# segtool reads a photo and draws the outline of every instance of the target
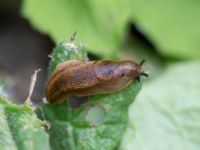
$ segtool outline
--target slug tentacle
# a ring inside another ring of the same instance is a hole
[[[149,76],[147,73],[143,72],[142,71],[141,75],[147,77]]]
[[[140,65],[141,66],[147,61],[144,59],[139,63]]]

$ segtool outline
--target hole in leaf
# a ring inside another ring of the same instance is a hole
[[[105,116],[105,110],[103,106],[95,104],[93,104],[89,106],[86,113],[85,118],[88,123],[92,126],[98,125],[102,124]]]

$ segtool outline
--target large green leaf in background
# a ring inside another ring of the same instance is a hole
[[[122,35],[124,32],[127,20],[131,10],[126,7],[130,5],[128,0],[120,0],[116,1],[114,0],[110,1],[104,0],[97,1],[91,0],[24,0],[22,11],[24,16],[28,18],[35,27],[41,31],[48,34],[57,42],[71,36],[73,32],[77,31],[80,38],[87,42],[89,50],[97,54],[107,57],[116,57],[118,53],[120,42],[121,44]]]
[[[48,104],[42,105],[40,110],[42,119],[48,120],[51,124],[51,127],[49,131],[50,139],[50,143],[53,150],[112,150],[119,145],[124,132],[127,126],[128,118],[128,109],[129,105],[133,102],[137,94],[140,90],[142,82],[134,81],[129,87],[122,90],[114,93],[94,96],[89,97],[89,101],[88,101],[77,108],[71,108],[69,100],[68,100],[61,104]],[[50,63],[50,72],[54,69],[57,64],[66,60],[75,59],[86,59],[86,55],[83,47],[78,46],[71,42],[64,41],[59,43],[52,53],[52,60]]]
[[[48,150],[50,149],[49,142],[49,138],[46,132],[42,129],[41,125],[41,121],[37,118],[33,111],[31,107],[26,105],[20,106],[18,106],[9,102],[5,97],[0,96],[0,150]]]
[[[200,62],[189,62],[187,63],[181,63],[170,67],[162,74],[156,79],[146,84],[140,94],[138,95],[137,100],[130,108],[129,115],[130,124],[126,134],[123,140],[121,148],[123,150],[136,150],[134,149],[143,150],[200,150],[200,79],[199,81],[200,73]]]
[[[200,0],[132,0],[132,9],[133,19],[136,23],[138,27],[144,34],[148,36],[149,40],[153,42],[159,51],[164,55],[179,58],[200,58],[200,18]]]
[[[73,32],[77,31],[81,39],[87,41],[89,50],[94,53],[98,54],[101,56],[115,58],[119,53],[121,39],[124,39],[126,24],[130,22],[132,17],[132,23],[136,23],[138,27],[155,45],[160,52],[164,55],[179,58],[200,58],[200,53],[199,49],[200,45],[200,1],[198,0],[141,0],[101,0],[99,1],[91,0],[24,0],[22,10],[23,15],[30,20],[33,26],[42,32],[48,34],[57,42],[70,36]]]

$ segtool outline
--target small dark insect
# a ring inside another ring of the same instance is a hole
[[[54,70],[47,83],[45,94],[47,99],[51,103],[58,103],[63,101],[66,96],[72,95],[81,97],[86,96],[101,94],[109,93],[114,92],[126,87],[135,80],[140,81],[140,76],[142,75],[147,77],[148,75],[142,71],[141,67],[145,61],[143,61],[139,64],[129,60],[121,61],[89,61],[73,60],[69,60],[71,61],[66,61],[57,65],[56,69]]]

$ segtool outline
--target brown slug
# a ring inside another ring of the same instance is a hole
[[[139,64],[129,60],[121,61],[89,61],[73,60],[69,60],[71,61],[66,61],[57,65],[55,70],[54,70],[47,83],[45,94],[47,99],[51,103],[55,103],[62,102],[66,96],[72,95],[81,97],[84,96],[88,96],[92,95],[109,93],[114,92],[126,87],[136,79],[139,80],[140,75],[149,76],[141,70],[141,66],[145,62],[143,61]]]

